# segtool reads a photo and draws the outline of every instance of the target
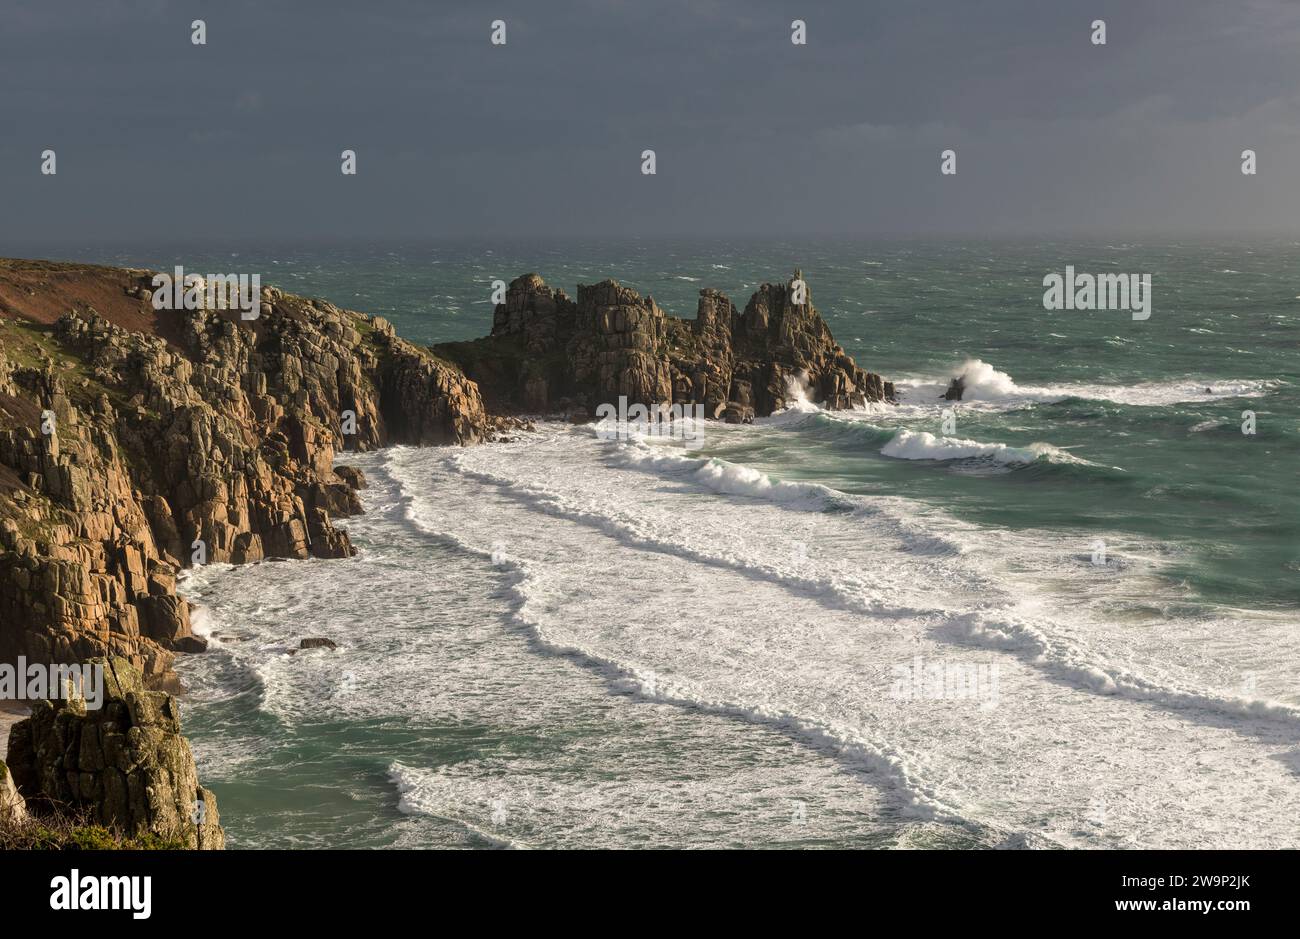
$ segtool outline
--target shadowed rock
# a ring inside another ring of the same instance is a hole
[[[767,415],[786,406],[791,384],[801,378],[817,401],[832,409],[848,409],[872,401],[893,401],[895,388],[876,374],[864,371],[835,341],[813,302],[799,271],[787,284],[763,284],[739,314],[728,297],[713,289],[701,290],[694,321],[670,317],[654,301],[612,280],[579,288],[576,302],[530,273],[510,283],[504,303],[496,307],[491,335],[480,340],[434,346],[435,353],[459,364],[478,384],[490,409],[503,413],[590,414],[625,395],[629,404],[702,406],[707,417],[739,421]]]

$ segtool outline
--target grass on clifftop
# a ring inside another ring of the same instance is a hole
[[[127,837],[118,832],[75,816],[55,815],[29,819],[17,823],[0,825],[0,851],[23,850],[184,850],[185,844],[178,839],[170,839],[149,833],[135,837]]]
[[[78,354],[63,347],[53,335],[53,328],[19,320],[6,320],[0,327],[0,349],[9,360],[23,368],[42,372],[48,361],[53,361],[65,393],[75,403],[92,402],[101,393],[107,394],[116,406],[123,404],[125,399],[120,389],[105,384],[94,378],[86,364]]]
[[[471,340],[444,342],[429,347],[430,353],[438,360],[471,378],[499,371],[517,377],[527,367],[537,374],[546,374],[553,368],[567,369],[568,361],[566,350],[562,346],[544,354],[530,352],[526,347],[523,334],[513,334],[481,337]]]

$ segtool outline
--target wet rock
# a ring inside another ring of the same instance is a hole
[[[323,648],[333,650],[337,648],[336,643],[327,638],[319,637],[314,638],[305,638],[300,641],[299,646],[299,650],[306,650],[319,648]]]
[[[733,424],[746,424],[753,423],[755,414],[752,407],[735,402],[728,402],[723,413],[723,418],[726,423]]]
[[[334,473],[345,482],[348,486],[354,490],[362,490],[367,488],[368,484],[363,471],[355,467],[342,465],[336,465],[334,468]]]

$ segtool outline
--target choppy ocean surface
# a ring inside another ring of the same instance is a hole
[[[785,279],[798,264],[834,334],[862,365],[898,382],[903,404],[829,414],[807,401],[751,426],[705,425],[703,443],[602,439],[590,428],[544,423],[514,443],[465,449],[398,449],[341,459],[367,471],[366,515],[344,522],[361,552],[353,560],[204,567],[183,581],[213,648],[179,663],[191,691],[184,715],[205,782],[217,792],[231,846],[477,847],[868,846],[1300,847],[1300,803],[1300,390],[1300,244],[1288,243],[907,242],[519,244],[205,250],[63,251],[63,257],[208,272],[262,272],[264,282],[391,318],[400,333],[418,342],[473,338],[491,328],[490,283],[533,270],[567,291],[610,275],[654,297],[671,314],[693,318],[698,288],[719,287],[741,308],[760,281]],[[1044,311],[1042,278],[1071,264],[1079,271],[1153,274],[1153,313]],[[938,394],[963,369],[969,389],[946,433]],[[340,648],[289,654],[305,636],[329,636]]]

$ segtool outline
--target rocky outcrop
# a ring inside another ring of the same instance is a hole
[[[673,402],[672,364],[663,351],[669,328],[666,315],[650,296],[645,298],[611,279],[592,286],[579,286],[574,332],[565,349],[575,387],[589,389],[588,408],[624,396],[631,402]]]
[[[694,321],[668,316],[653,300],[611,280],[579,288],[576,302],[530,273],[510,283],[504,303],[496,307],[491,336],[477,341],[436,345],[433,352],[458,364],[479,385],[490,408],[505,413],[556,413],[577,419],[625,395],[630,405],[703,405],[706,416],[740,423],[785,407],[792,385],[802,387],[829,409],[844,409],[894,398],[893,384],[861,368],[835,341],[813,303],[810,291],[798,270],[787,284],[763,284],[739,314],[728,297],[713,289],[701,290]]]
[[[56,810],[83,815],[130,838],[148,834],[194,849],[222,849],[225,840],[214,795],[200,785],[189,745],[181,735],[178,703],[169,693],[145,690],[142,673],[122,657],[87,663],[104,667],[104,693],[101,707],[88,711],[83,700],[35,701],[30,718],[15,724],[10,733],[6,763],[29,810],[38,815]],[[0,780],[0,803],[5,784]]]
[[[264,287],[259,318],[243,321],[234,310],[152,310],[148,272],[40,262],[0,261],[0,660],[74,664],[99,655],[123,656],[155,683],[166,678],[173,653],[204,647],[191,630],[188,604],[174,593],[177,573],[189,564],[350,555],[352,545],[331,519],[359,511],[360,473],[333,471],[336,452],[370,450],[390,444],[472,444],[494,434],[475,385],[458,368],[397,337],[388,322]]]
[[[792,378],[809,387],[814,400],[833,410],[846,409],[869,402],[893,400],[895,389],[878,374],[866,372],[835,342],[828,327],[813,305],[811,288],[805,284],[803,302],[796,302],[794,284],[803,278],[798,270],[790,282],[781,285],[763,284],[750,300],[732,331],[737,364],[733,383],[745,383],[752,389],[755,412],[766,415],[785,406]]]

